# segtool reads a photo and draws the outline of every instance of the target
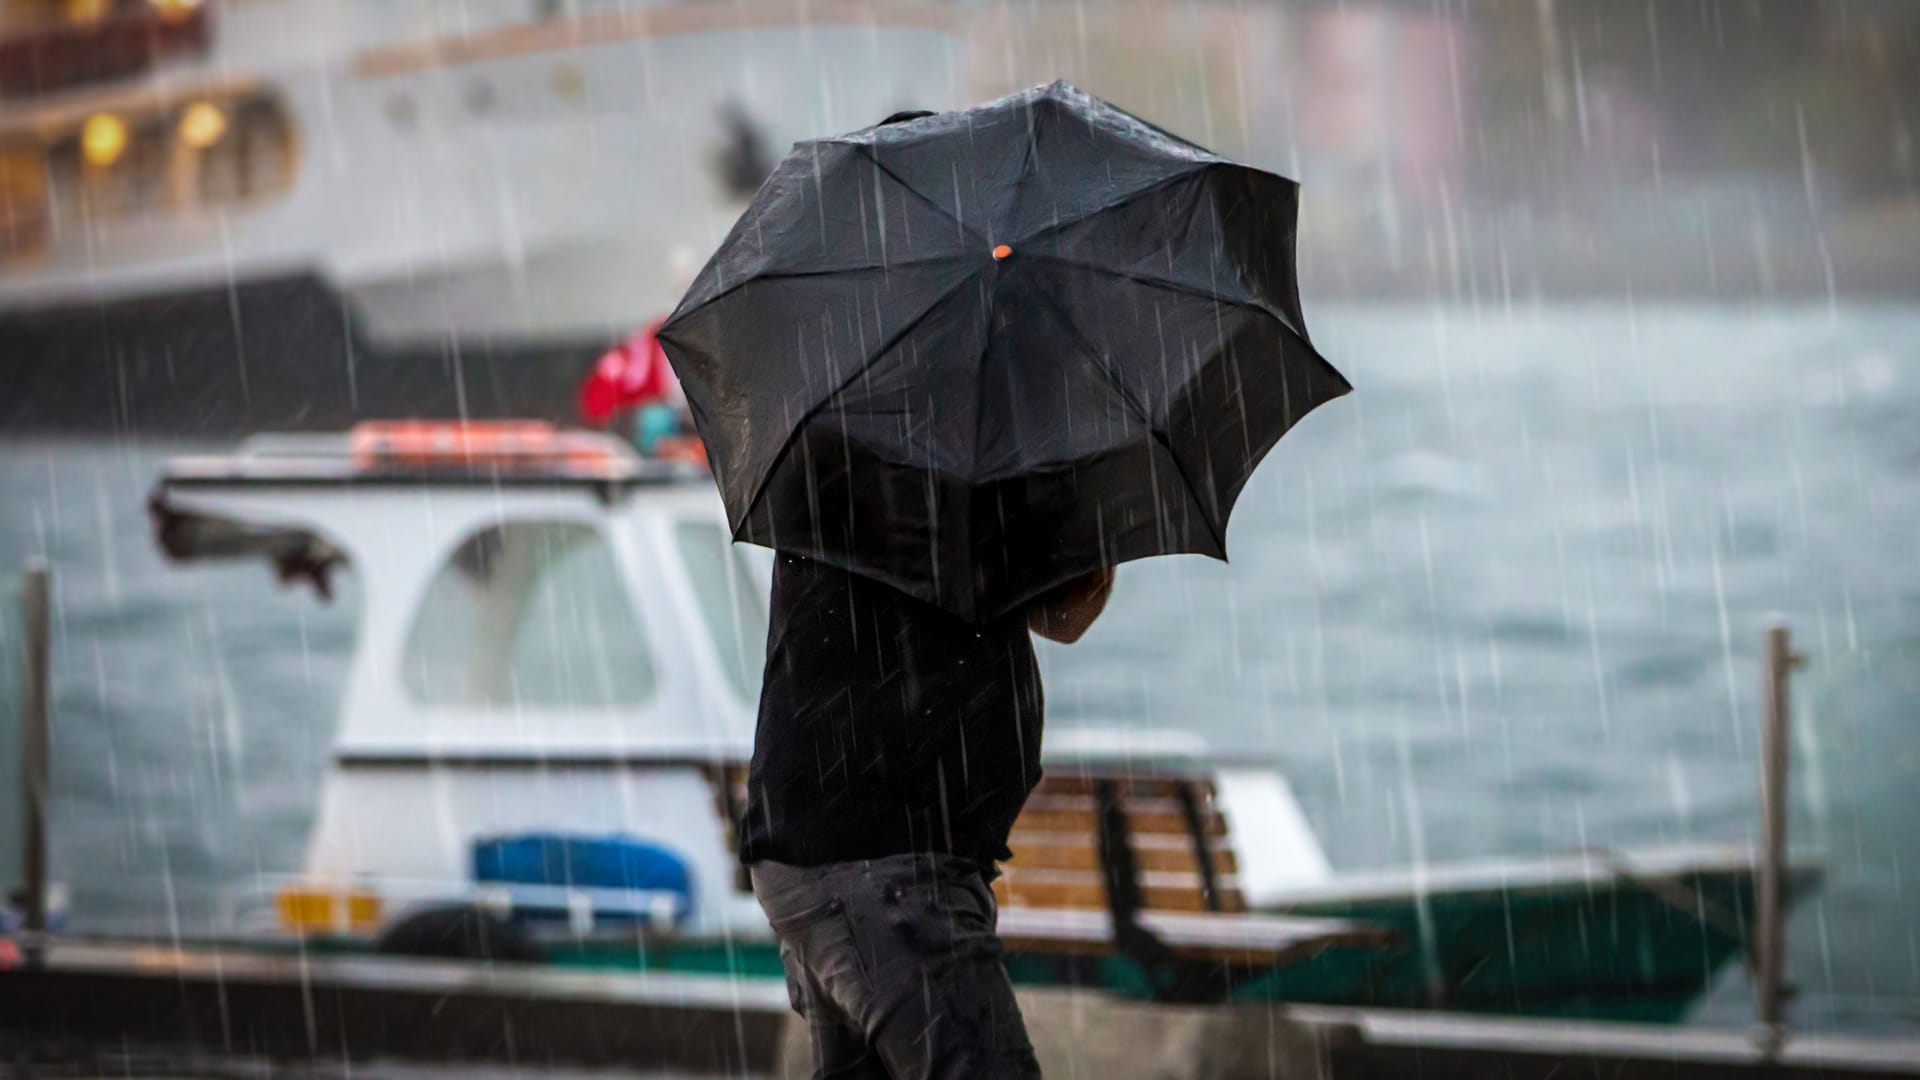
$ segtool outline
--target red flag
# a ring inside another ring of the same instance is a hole
[[[655,319],[627,341],[604,354],[581,385],[578,408],[583,419],[589,423],[604,424],[621,411],[668,397],[676,381],[663,349],[655,335],[665,319]]]

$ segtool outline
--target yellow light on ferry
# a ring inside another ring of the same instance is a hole
[[[112,165],[124,152],[128,139],[126,124],[117,116],[107,113],[98,113],[89,117],[82,128],[80,141],[82,152],[87,162],[96,166],[104,167]]]
[[[68,0],[64,6],[66,20],[73,23],[82,23],[98,21],[108,14],[110,7],[110,0]]]
[[[202,0],[149,0],[150,5],[164,17],[173,18],[181,18],[188,15],[201,6]]]
[[[228,122],[223,112],[210,102],[197,101],[187,106],[182,113],[177,126],[178,137],[184,144],[195,149],[206,149],[219,141],[228,130]]]

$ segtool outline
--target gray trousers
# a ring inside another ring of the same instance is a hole
[[[861,1078],[903,1080],[1031,1078],[1041,1076],[1001,958],[995,900],[979,864],[952,856],[906,856],[802,868],[764,861],[750,867],[754,891],[779,940],[791,1004],[809,1023],[816,1079]]]

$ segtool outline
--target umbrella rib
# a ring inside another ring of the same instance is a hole
[[[936,256],[903,262],[816,270],[771,271],[752,274],[728,286],[688,311],[677,312],[662,325],[662,330],[667,330],[680,321],[724,300],[745,287],[762,282],[839,276],[878,271],[885,273],[894,271],[914,269],[950,262],[965,261],[968,257],[964,255],[955,254]]]
[[[1010,243],[1022,246],[1022,252],[1028,252],[1026,246],[1055,235],[1109,211],[1122,208],[1141,198],[1150,196],[1176,184],[1187,181],[1208,170],[1225,166],[1226,162],[1202,162],[1120,196],[1110,201],[1088,209],[1072,218],[1054,222]]]
[[[1113,371],[1100,361],[1098,348],[1082,334],[1061,309],[1057,300],[1051,296],[1042,296],[1043,303],[1058,327],[1074,340],[1088,356],[1092,365],[1133,413],[1152,431],[1156,430],[1151,417]]]
[[[881,162],[865,144],[853,143],[852,145],[856,153],[871,163],[880,172],[892,180],[902,189],[938,214],[950,221],[970,237],[979,240],[980,234],[968,226],[957,216],[911,185],[889,167]]]
[[[1034,101],[1030,100],[1024,106],[1027,123],[1026,138],[1022,153],[1021,165],[1014,175],[1014,189],[1010,196],[1006,214],[1006,219],[1010,229],[1017,221],[1022,197],[1028,189],[1027,181],[1032,171],[1035,149],[1038,139],[1038,121]]]
[[[1029,259],[1042,260],[1103,276],[1124,280],[1149,287],[1255,312],[1271,319],[1310,350],[1315,349],[1304,333],[1295,327],[1284,317],[1257,300],[1236,298],[1213,293],[1169,279],[1108,268],[1066,257],[1035,252],[1028,255]]]
[[[1119,397],[1123,403],[1145,426],[1152,441],[1161,447],[1178,472],[1194,508],[1224,559],[1226,551],[1222,527],[1214,521],[1200,501],[1187,466],[1173,448],[1165,435],[1125,386],[1116,373],[1100,360],[1100,351],[1082,335],[1052,297],[1044,298],[1045,308],[1061,329],[1079,345],[1092,367]]]
[[[890,351],[916,329],[934,312],[979,276],[977,271],[964,277],[934,300],[930,305],[884,342],[866,358],[845,378],[802,414],[778,453],[760,478],[741,518],[743,526],[752,516],[765,494],[768,483],[788,456],[801,429],[823,410],[849,386],[868,371],[876,360]]]
[[[1298,342],[1321,367],[1349,392],[1352,388],[1350,381],[1323,356],[1302,331],[1296,328],[1282,315],[1255,301],[1245,301],[1213,294],[1170,280],[1101,268],[1070,259],[1047,256],[1038,256],[1051,259],[1059,264],[1083,269],[1094,273],[1118,277],[1141,285],[1195,298],[1219,303],[1264,315],[1279,325],[1281,329]]]
[[[1059,256],[1035,254],[1030,257],[1104,276],[1125,280],[1147,287],[1254,312],[1273,320],[1284,332],[1296,340],[1321,367],[1339,384],[1351,391],[1351,383],[1319,353],[1308,338],[1280,315],[1261,304],[1208,293],[1202,290],[1165,279],[1102,267]],[[1184,477],[1186,473],[1178,455],[1173,453],[1171,446],[1163,443]],[[1216,528],[1215,538],[1224,553],[1224,541]]]

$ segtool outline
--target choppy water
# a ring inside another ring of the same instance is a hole
[[[1749,837],[1755,828],[1759,642],[1770,615],[1784,616],[1813,660],[1798,682],[1793,834],[1799,846],[1824,853],[1829,883],[1790,923],[1797,1019],[1807,1026],[1920,1030],[1920,779],[1920,309],[1566,309],[1516,312],[1354,307],[1316,310],[1316,338],[1360,389],[1293,432],[1244,494],[1229,536],[1232,567],[1186,559],[1126,568],[1112,610],[1080,646],[1045,652],[1051,717],[1164,723],[1205,733],[1218,747],[1281,757],[1337,867]],[[142,506],[160,461],[185,443],[42,441],[0,443],[0,581],[11,594],[21,560],[45,552],[57,568],[55,854],[79,926],[193,933],[216,925],[223,883],[298,866],[359,604],[352,582],[331,608],[275,588],[262,568],[169,570],[150,546]],[[1736,970],[1701,1010],[1706,1020],[1744,1023],[1750,999]],[[17,664],[0,669],[0,701],[18,701]],[[0,619],[6,656],[17,656],[17,614]]]

